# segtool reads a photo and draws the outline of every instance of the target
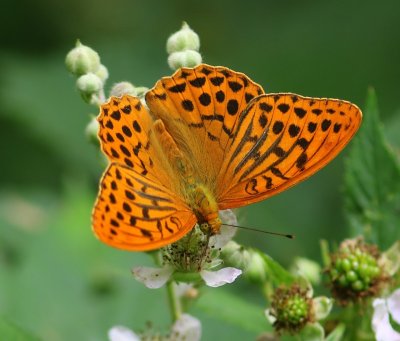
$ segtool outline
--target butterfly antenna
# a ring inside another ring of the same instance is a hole
[[[229,224],[227,224],[223,223],[222,225],[234,227],[252,231],[264,233],[272,235],[281,236],[290,239],[294,239],[296,235],[290,234],[281,233],[277,232],[267,231],[255,228],[248,227]]]

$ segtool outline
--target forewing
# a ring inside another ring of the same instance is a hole
[[[101,241],[114,247],[126,250],[135,251],[153,250],[174,242],[181,238],[192,229],[196,222],[196,218],[191,210],[169,190],[140,173],[129,167],[112,163],[105,172],[101,181],[100,189],[97,201],[95,205],[92,217],[92,224],[94,232]]]
[[[234,134],[219,175],[217,188],[221,191],[217,195],[220,209],[238,207],[262,200],[278,193],[309,177],[333,159],[345,146],[353,136],[361,124],[362,114],[359,108],[349,102],[333,99],[303,97],[295,94],[264,94],[254,99],[246,110],[241,113]]]
[[[98,121],[100,125],[99,136],[101,142],[101,146],[103,151],[111,162],[115,162],[133,169],[137,172],[156,182],[167,186],[171,181],[171,174],[168,173],[168,165],[164,163],[161,165],[162,154],[156,150],[151,140],[151,128],[153,124],[153,120],[145,105],[144,106],[138,98],[126,95],[121,98],[113,97],[106,103],[102,105]]]
[[[146,94],[146,101],[152,113],[158,118],[162,119],[180,149],[191,162],[193,167],[205,183],[211,182],[211,187],[215,186],[215,181],[223,161],[227,145],[232,137],[239,115],[253,98],[263,93],[263,89],[243,74],[235,72],[224,67],[215,67],[203,64],[192,69],[188,68],[183,68],[179,70],[171,77],[162,78],[151,91]]]

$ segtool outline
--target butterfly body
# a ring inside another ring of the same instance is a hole
[[[185,157],[185,155],[179,148],[171,135],[168,133],[162,120],[159,119],[154,122],[153,129],[157,137],[158,141],[162,148],[163,155],[167,158],[170,165],[175,173],[174,178],[180,178],[180,192],[184,194],[187,204],[194,213],[199,224],[206,224],[212,234],[218,233],[221,225],[221,222],[218,216],[218,206],[215,198],[212,192],[204,184],[200,183],[201,178],[196,170]]]
[[[221,225],[218,215],[219,210],[238,207],[260,201],[285,190],[310,176],[331,161],[347,144],[360,126],[362,115],[358,107],[348,102],[334,99],[305,97],[291,93],[265,94],[262,88],[243,74],[225,68],[202,64],[192,69],[183,67],[172,76],[163,78],[145,96],[147,107],[137,98],[129,96],[118,98],[113,97],[102,106],[98,120],[100,124],[99,136],[103,152],[108,156],[110,163],[102,178],[99,194],[93,213],[93,229],[98,238],[112,246],[128,250],[151,250],[175,242],[191,230],[196,223],[203,224],[211,234],[218,233]]]

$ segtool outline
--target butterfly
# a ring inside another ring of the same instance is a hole
[[[218,234],[221,224],[218,211],[247,205],[266,199],[287,189],[312,175],[333,159],[349,142],[361,124],[362,114],[359,108],[350,102],[334,99],[305,97],[290,93],[266,94],[263,89],[244,74],[226,68],[202,64],[194,68],[181,68],[170,77],[163,77],[145,96],[145,103],[138,98],[126,95],[120,98],[114,97],[102,105],[98,119],[101,147],[110,162],[101,180],[99,192],[92,216],[93,231],[100,240],[113,247],[134,251],[153,250],[175,242],[187,234],[197,223],[207,227],[210,234]]]

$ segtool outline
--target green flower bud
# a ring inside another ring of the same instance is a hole
[[[81,44],[80,41],[77,41],[76,46],[67,54],[65,62],[68,70],[74,75],[79,76],[91,72],[95,72],[99,69],[100,65],[100,58],[97,52],[87,46]]]
[[[109,76],[108,70],[102,63],[97,70],[96,69],[95,75],[99,77],[102,80],[103,84],[104,84],[106,80],[107,80]]]
[[[255,252],[251,249],[249,253],[248,251],[248,256],[246,260],[247,265],[246,263],[244,270],[244,276],[254,283],[261,283],[265,282],[266,278],[267,271],[264,260],[259,253]]]
[[[99,123],[95,117],[92,117],[91,120],[87,126],[86,125],[85,133],[88,139],[93,143],[98,145],[99,143],[98,135],[99,127]]]
[[[299,332],[308,322],[314,322],[315,318],[313,310],[313,300],[310,298],[306,289],[301,289],[299,285],[295,283],[290,288],[281,287],[276,290],[272,298],[269,314],[275,318],[273,325],[278,333],[285,331],[291,333]]]
[[[180,30],[173,34],[168,38],[167,43],[166,49],[168,54],[172,54],[172,53],[181,51],[190,50],[199,51],[200,46],[200,42],[199,37],[189,26],[186,22],[183,22],[182,27]]]
[[[120,97],[124,95],[128,95],[135,96],[137,95],[136,87],[135,89],[134,85],[129,82],[120,82],[115,84],[114,84],[110,91],[110,96]]]
[[[387,281],[388,277],[386,273],[379,266],[379,260],[380,258],[379,251],[376,246],[364,243],[362,239],[358,238],[357,239],[344,241],[337,252],[331,255],[331,264],[327,271],[330,277],[332,293],[334,297],[338,299],[339,303],[345,305],[350,301],[355,301],[367,297],[377,295],[381,289],[383,283]]]
[[[315,262],[306,258],[298,257],[297,257],[294,262],[291,268],[291,272],[297,275],[300,275],[307,279],[310,283],[315,285],[319,284],[320,280],[321,268],[318,263]]]
[[[185,51],[175,52],[169,55],[168,59],[168,63],[171,69],[176,70],[182,67],[194,67],[202,62],[202,58],[199,52],[191,50],[187,50]]]
[[[132,84],[129,82],[121,82],[113,85],[110,92],[110,96],[120,97],[124,95],[128,95],[137,97],[142,98],[144,97],[146,93],[149,89],[146,87],[136,87]]]
[[[101,79],[96,75],[93,73],[88,73],[83,75],[78,78],[76,83],[77,87],[80,91],[86,95],[90,95],[99,92],[103,87],[103,83]]]

